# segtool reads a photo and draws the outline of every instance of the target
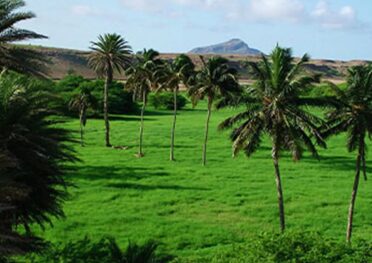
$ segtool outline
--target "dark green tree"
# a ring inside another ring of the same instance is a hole
[[[358,66],[348,69],[347,89],[343,90],[333,84],[329,83],[337,95],[340,105],[327,114],[327,121],[323,135],[326,138],[342,133],[347,133],[347,148],[349,152],[357,151],[356,166],[356,171],[349,208],[346,239],[349,243],[351,241],[353,225],[353,219],[361,172],[367,181],[366,152],[367,146],[366,142],[367,138],[371,138],[372,134],[372,66]]]
[[[117,34],[105,34],[104,36],[100,35],[97,42],[92,42],[91,48],[92,52],[89,59],[89,64],[92,69],[94,69],[98,76],[105,78],[104,93],[104,104],[103,108],[106,132],[105,133],[105,141],[107,147],[111,147],[110,138],[110,129],[108,111],[109,106],[108,101],[109,88],[113,81],[115,70],[119,73],[124,72],[126,68],[130,65],[132,58],[132,50],[127,41]]]
[[[280,223],[281,232],[285,230],[285,220],[284,201],[281,177],[279,167],[279,159],[282,151],[289,151],[295,161],[300,160],[305,149],[308,149],[314,157],[318,157],[318,153],[316,147],[316,143],[325,148],[325,143],[317,127],[322,123],[321,119],[307,111],[305,106],[309,105],[314,106],[323,104],[322,100],[302,98],[301,93],[313,83],[318,81],[318,76],[309,76],[302,71],[302,67],[310,58],[305,54],[300,61],[295,65],[291,50],[277,46],[270,55],[269,58],[262,56],[262,63],[251,63],[252,72],[257,81],[248,88],[247,93],[241,101],[246,106],[246,110],[226,120],[219,125],[221,129],[230,128],[238,124],[238,127],[233,130],[231,137],[233,144],[233,153],[234,157],[240,150],[243,150],[247,156],[251,156],[260,147],[264,133],[271,138],[272,152],[272,158],[275,170],[275,176],[277,189]]]
[[[203,57],[200,57],[203,63],[203,67],[201,71],[197,73],[192,82],[194,84],[189,89],[189,94],[192,98],[194,102],[206,98],[207,100],[207,115],[205,131],[205,137],[203,145],[202,163],[205,167],[207,160],[207,145],[209,130],[209,126],[213,103],[218,99],[230,97],[234,97],[240,89],[237,79],[237,70],[229,65],[229,61],[227,59],[220,57],[212,57],[206,63]]]
[[[68,185],[64,179],[63,175],[66,171],[64,163],[76,160],[71,149],[64,143],[73,141],[68,131],[55,124],[59,123],[50,117],[54,112],[45,107],[54,97],[35,86],[34,82],[25,77],[7,73],[0,77],[0,188],[0,250],[7,250],[9,255],[13,252],[22,253],[37,245],[36,240],[30,230],[30,224],[37,224],[41,226],[51,222],[51,217],[60,218],[64,217],[62,204],[67,195],[66,186]],[[16,226],[24,226],[26,235],[22,236],[14,232]]]

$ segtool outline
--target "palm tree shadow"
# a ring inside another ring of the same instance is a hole
[[[303,161],[308,163],[321,166],[324,169],[334,170],[345,171],[354,171],[356,167],[356,160],[351,157],[339,156],[321,156],[319,160],[316,159],[311,157],[305,157],[304,156]],[[372,169],[371,164],[370,162],[367,162],[367,173],[372,173]]]
[[[114,121],[123,121],[128,122],[132,121],[135,122],[139,122],[141,120],[140,117],[136,116],[129,116],[113,115],[115,116],[110,115],[109,118],[109,120]],[[157,119],[150,118],[146,118],[143,120],[148,121],[154,121]],[[100,120],[104,118],[102,117],[93,117],[92,119],[96,120]]]
[[[145,115],[146,116],[173,116],[173,112],[171,111],[166,111],[150,110],[146,110]]]
[[[177,149],[193,149],[198,148],[197,146],[183,145],[175,145],[174,148]],[[148,147],[152,147],[157,148],[166,149],[170,148],[170,145],[166,145],[150,144],[145,145]]]
[[[110,183],[105,186],[112,188],[127,189],[135,189],[147,191],[152,190],[186,190],[207,191],[211,189],[199,187],[189,187],[177,185],[162,185],[158,184],[154,185],[147,185],[143,184],[131,183],[130,182],[126,183],[122,183]]]
[[[68,167],[69,171],[70,179],[73,180],[99,181],[114,180],[126,181],[129,180],[139,180],[151,177],[156,177],[169,176],[169,173],[165,172],[163,168],[159,167],[155,168],[131,167],[118,166],[114,167],[104,166],[75,166],[71,167]]]

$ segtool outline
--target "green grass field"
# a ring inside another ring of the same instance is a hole
[[[161,242],[160,251],[186,259],[211,256],[264,231],[279,232],[279,223],[275,183],[270,146],[268,142],[249,160],[241,153],[237,159],[231,159],[231,144],[228,138],[229,132],[217,132],[217,124],[237,111],[232,109],[216,112],[212,115],[207,168],[201,165],[202,144],[206,112],[201,104],[196,110],[188,109],[181,111],[178,118],[176,136],[176,163],[169,162],[169,147],[172,112],[151,110],[146,117],[144,141],[145,157],[141,159],[136,158],[139,123],[138,116],[113,116],[111,124],[112,132],[112,143],[116,146],[129,146],[128,151],[104,148],[104,125],[102,120],[88,120],[86,131],[86,147],[75,146],[77,153],[82,162],[75,165],[76,170],[67,176],[77,187],[70,188],[71,198],[65,205],[66,219],[54,222],[54,228],[47,228],[44,234],[48,241],[57,242],[80,239],[87,235],[95,239],[105,235],[113,236],[124,246],[130,240],[141,243],[152,238]],[[300,163],[295,163],[286,155],[281,159],[287,226],[290,231],[318,231],[327,237],[344,240],[348,206],[354,175],[355,154],[346,153],[345,137],[341,136],[329,141],[329,149],[321,151],[322,161],[317,161],[306,155]],[[372,216],[371,209],[372,199],[371,182],[361,181],[356,210],[354,238],[372,239]],[[78,120],[70,120],[65,127],[75,130],[78,139]]]

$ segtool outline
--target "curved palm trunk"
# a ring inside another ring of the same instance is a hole
[[[111,147],[110,138],[110,128],[108,112],[108,90],[110,85],[111,85],[113,77],[113,72],[111,67],[109,66],[106,73],[106,78],[104,88],[104,103],[103,108],[104,112],[105,130],[105,137],[106,145],[107,147]]]
[[[356,173],[354,181],[353,187],[350,204],[349,207],[348,218],[347,231],[346,236],[347,242],[351,242],[352,233],[353,225],[353,219],[356,200],[358,190],[359,186],[360,177],[361,169],[361,162],[364,160],[365,156],[365,152],[364,135],[360,140],[359,147],[359,151],[356,162]]]
[[[147,102],[146,97],[146,93],[144,90],[143,95],[143,103],[141,111],[141,122],[140,126],[139,141],[139,148],[138,157],[140,158],[144,156],[143,149],[143,140],[144,122],[144,115],[146,107]]]
[[[173,123],[171,133],[171,138],[170,155],[170,159],[171,161],[175,161],[174,153],[175,137],[176,122],[177,118],[177,102],[178,88],[179,87],[175,88],[173,94],[174,92],[174,110]]]
[[[208,98],[208,108],[206,124],[205,131],[205,137],[203,147],[203,154],[202,158],[203,166],[205,166],[207,161],[207,143],[208,141],[209,125],[211,115],[212,103],[212,99],[210,98]]]
[[[278,203],[279,211],[280,225],[280,229],[282,233],[285,231],[285,219],[284,202],[282,186],[279,165],[278,151],[277,146],[273,145],[272,152],[272,157],[274,165],[275,171],[276,185],[277,189]]]

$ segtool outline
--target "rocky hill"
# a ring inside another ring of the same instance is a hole
[[[244,55],[256,56],[262,54],[262,52],[256,49],[251,48],[243,41],[239,39],[230,39],[232,40],[226,42],[214,45],[203,47],[196,48],[190,51],[189,53],[194,54],[222,54],[227,55],[231,54]]]

